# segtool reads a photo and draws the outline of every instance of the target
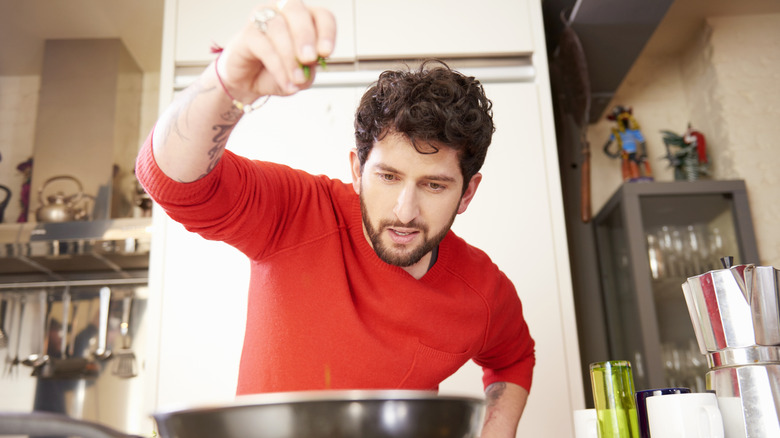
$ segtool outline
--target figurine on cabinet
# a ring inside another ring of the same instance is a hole
[[[670,167],[674,167],[674,179],[678,181],[694,181],[700,179],[701,175],[709,175],[709,163],[706,150],[706,140],[703,134],[699,131],[691,127],[689,122],[687,131],[681,136],[671,131],[662,130],[663,138],[667,153],[664,158],[669,160]],[[678,148],[673,152],[671,147]]]
[[[612,134],[604,146],[604,153],[611,158],[620,158],[622,162],[622,176],[624,181],[653,181],[652,172],[647,159],[645,140],[640,130],[639,124],[632,115],[632,109],[618,105],[612,111],[607,117],[608,120],[615,121],[617,126],[612,128]],[[619,150],[614,152],[609,149],[613,142],[617,142]]]

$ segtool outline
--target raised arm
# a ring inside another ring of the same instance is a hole
[[[226,46],[215,62],[210,65],[193,84],[180,94],[163,113],[157,123],[152,140],[155,159],[162,171],[171,178],[183,182],[190,182],[201,178],[211,171],[222,156],[229,135],[246,110],[239,107],[247,107],[265,96],[277,95],[281,96],[290,95],[311,86],[315,75],[314,68],[303,68],[316,63],[318,56],[329,57],[335,44],[336,25],[334,17],[328,10],[305,6],[301,0],[281,0],[276,3],[266,4],[256,8],[243,28]]]

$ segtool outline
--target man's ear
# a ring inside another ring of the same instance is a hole
[[[357,149],[353,148],[350,152],[350,156],[349,156],[352,174],[352,183],[354,191],[358,194],[360,194],[361,169],[360,161],[357,154]]]
[[[458,214],[465,212],[468,206],[472,200],[481,181],[482,177],[481,173],[477,173],[472,176],[464,193],[461,198],[457,213]]]

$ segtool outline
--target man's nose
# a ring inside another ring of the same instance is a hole
[[[412,188],[406,187],[399,193],[396,204],[393,211],[396,216],[401,223],[407,224],[413,221],[420,213],[416,191]]]

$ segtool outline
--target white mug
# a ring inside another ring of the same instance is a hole
[[[598,438],[598,423],[596,409],[579,409],[574,411],[574,418],[575,438]]]
[[[684,393],[682,394],[671,394],[660,397],[651,397],[646,400],[647,407],[649,428],[651,437],[674,438],[724,438],[724,431],[723,420],[719,409],[716,395],[712,393]]]

